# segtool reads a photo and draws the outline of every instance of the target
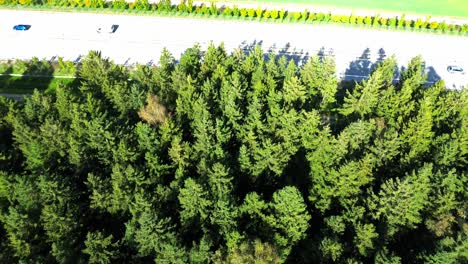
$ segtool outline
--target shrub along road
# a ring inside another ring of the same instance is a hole
[[[263,1],[247,0],[240,1],[234,0],[224,0],[222,1],[215,1],[217,7],[226,6],[232,7],[233,6],[249,8],[255,8],[260,7],[263,9],[267,8],[271,10],[275,9],[280,10],[283,8],[288,11],[296,11],[301,12],[307,9],[308,11],[329,13],[343,15],[352,14],[365,16],[370,15],[372,16],[378,14],[382,17],[395,17],[400,16],[404,13],[406,18],[415,20],[419,18],[424,19],[426,15],[431,15],[431,21],[444,21],[448,23],[461,24],[466,24],[468,19],[467,4],[463,3],[465,6],[457,9],[457,3],[453,3],[448,4],[440,1],[433,1],[432,5],[428,8],[420,8],[413,6],[404,5],[401,1],[371,1],[374,3],[369,6],[368,0],[352,1],[342,0],[338,0],[334,3],[328,0],[323,4],[316,1],[287,1],[284,3],[280,0],[261,0]],[[204,4],[210,7],[211,1],[192,1],[196,5]],[[181,2],[177,0],[171,0],[172,5],[177,5]],[[427,2],[421,2],[424,0],[418,0],[419,4],[423,4],[427,7]],[[149,3],[158,2],[160,0],[150,0]],[[134,1],[127,0],[129,3]],[[464,0],[455,0],[461,2]],[[441,4],[444,7],[440,8]]]
[[[325,55],[334,54],[338,73],[348,79],[361,79],[367,76],[373,63],[387,56],[395,55],[400,65],[406,65],[411,58],[419,54],[425,59],[430,82],[440,78],[444,79],[448,88],[460,87],[468,83],[467,75],[448,74],[446,69],[448,65],[458,65],[468,69],[468,56],[466,52],[468,45],[468,37],[400,32],[394,32],[341,27],[293,24],[274,24],[250,22],[196,19],[73,13],[65,13],[0,10],[3,25],[0,29],[0,59],[15,58],[30,58],[34,56],[41,58],[49,58],[58,55],[73,61],[91,50],[101,50],[103,55],[113,59],[118,63],[125,64],[157,62],[161,51],[166,46],[177,59],[183,50],[198,42],[205,48],[211,40],[216,44],[224,42],[227,50],[231,51],[237,47],[261,44],[265,51],[271,48],[296,58],[318,53],[321,49]],[[12,31],[13,24],[32,24],[31,30],[23,32]],[[96,32],[98,28],[110,27],[113,23],[120,26],[114,34]]]

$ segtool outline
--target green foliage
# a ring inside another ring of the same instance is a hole
[[[211,15],[218,15],[218,11],[219,13],[217,6],[216,8],[216,4],[214,2],[210,2],[210,4],[209,11]]]
[[[364,24],[369,25],[371,25],[372,19],[372,17],[368,16],[366,16],[364,20]]]
[[[248,17],[252,18],[255,17],[255,12],[256,12],[254,8],[249,8],[247,11]]]
[[[311,13],[307,10],[300,12],[290,12],[283,10],[274,10],[262,9],[260,6],[256,8],[243,8],[239,9],[237,6],[229,7],[222,7],[218,8],[214,2],[210,2],[209,6],[203,3],[195,7],[192,0],[181,0],[178,5],[172,5],[171,0],[161,0],[157,3],[150,4],[147,0],[137,0],[130,3],[120,0],[114,0],[107,2],[103,0],[44,0],[45,2],[37,0],[0,0],[0,5],[46,5],[52,7],[69,7],[104,8],[139,10],[143,11],[148,10],[167,13],[167,12],[190,13],[194,12],[198,14],[216,16],[220,14],[227,16],[256,18],[289,19],[296,21],[320,21],[349,24],[363,24],[375,26],[388,26],[401,28],[404,26],[408,28],[425,28],[435,30],[443,30],[436,26],[437,22],[430,22],[430,17],[426,17],[424,21],[420,18],[413,23],[411,20],[407,21],[404,20],[404,14],[399,19],[393,17],[388,19],[379,15],[364,17],[351,15]],[[450,24],[450,31],[463,33],[468,32],[468,25],[458,25]]]
[[[402,14],[402,16],[398,17],[398,28],[402,28],[405,22],[405,14]]]
[[[373,243],[374,244],[373,240],[375,240],[378,236],[377,232],[376,234],[375,226],[371,224],[359,224],[356,228],[356,233],[355,242],[357,246],[358,250],[361,255],[366,256],[368,255],[368,251],[373,249],[374,247]]]
[[[232,16],[233,14],[233,10],[229,7],[225,7],[223,10],[223,14],[227,16]]]
[[[263,13],[263,10],[258,6],[256,10],[255,11],[255,15],[257,18],[261,18]]]
[[[331,239],[327,237],[322,240],[320,244],[320,248],[324,256],[325,257],[330,259],[335,262],[336,261],[340,258],[343,253],[343,248],[342,244],[334,239]]]
[[[183,223],[188,221],[198,216],[201,220],[205,220],[208,216],[207,212],[212,205],[208,199],[206,191],[204,191],[202,186],[196,183],[193,179],[190,178],[185,181],[184,187],[180,190],[179,199],[180,204],[182,209],[181,213],[181,220]]]
[[[387,89],[387,86],[391,85],[393,80],[394,71],[396,67],[396,62],[393,57],[386,60],[371,74],[369,79],[362,82],[362,84],[357,84],[352,94],[348,92],[344,100],[344,107],[341,112],[343,115],[358,114],[362,117],[373,112],[378,104],[381,94],[381,90]]]
[[[254,241],[246,241],[241,244],[232,252],[230,252],[224,257],[217,255],[216,254],[213,263],[217,264],[226,263],[231,263],[260,264],[273,263],[275,264],[280,262],[275,248],[271,245],[267,243],[263,243],[258,239]]]
[[[150,5],[148,1],[149,0],[136,0],[134,3],[136,11],[137,10],[148,10],[150,9]]]
[[[276,245],[282,249],[281,254],[284,259],[289,253],[291,248],[296,242],[305,237],[305,233],[309,227],[309,221],[311,218],[307,211],[305,203],[299,191],[294,187],[288,186],[278,191],[273,194],[273,199],[270,205],[272,209],[272,215],[266,217],[266,222],[276,230],[274,238]]]
[[[247,9],[245,8],[241,8],[240,11],[240,16],[243,18],[247,16]]]
[[[359,26],[360,25],[364,24],[364,19],[366,19],[362,16],[358,16],[356,22]]]
[[[163,50],[158,65],[152,67],[140,65],[131,70],[115,64],[97,52],[90,52],[76,69],[59,58],[58,66],[41,60],[24,61],[5,67],[25,72],[76,72],[79,82],[59,87],[52,93],[35,92],[20,103],[0,97],[0,237],[0,262],[5,263],[181,263],[316,263],[338,262],[415,263],[466,263],[466,214],[468,135],[467,90],[445,90],[443,81],[428,85],[423,58],[412,58],[395,81],[396,60],[392,57],[380,62],[367,80],[353,84],[338,82],[333,58],[329,56],[314,56],[299,66],[292,60],[270,53],[267,57],[258,45],[245,55],[240,49],[229,55],[224,47],[210,44],[205,52],[197,44],[184,52],[177,62],[167,50]],[[316,19],[327,21],[331,15],[318,13]]]
[[[395,234],[400,227],[413,228],[422,221],[422,216],[421,212],[428,204],[428,196],[430,191],[429,178],[432,173],[432,165],[426,165],[417,172],[410,175],[401,180],[399,178],[387,180],[382,186],[378,196],[373,195],[370,201],[370,207],[374,212],[373,217],[376,219],[382,217],[385,219],[388,225],[388,234],[391,236]]]
[[[86,248],[82,251],[89,256],[89,263],[94,263],[105,264],[112,263],[112,259],[116,256],[116,252],[115,247],[116,249],[117,244],[112,242],[113,237],[110,235],[105,237],[100,231],[96,232],[88,233],[86,239],[85,244]]]
[[[279,11],[277,9],[273,9],[271,12],[271,18],[276,19],[279,17]]]
[[[282,8],[279,12],[279,19],[283,20],[284,19],[287,12]]]
[[[388,20],[385,18],[380,18],[380,25],[383,26],[387,26],[388,24],[387,25]]]

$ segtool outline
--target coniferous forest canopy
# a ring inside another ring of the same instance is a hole
[[[468,91],[445,90],[443,81],[426,86],[422,57],[415,57],[402,72],[398,83],[392,83],[397,65],[393,57],[379,63],[368,80],[355,84],[337,84],[333,58],[313,56],[301,66],[284,57],[266,56],[258,46],[247,55],[239,50],[227,55],[222,45],[203,51],[196,45],[184,52],[178,62],[164,49],[157,67],[137,66],[136,70],[129,71],[94,52],[90,53],[79,67],[75,82],[57,88],[54,93],[45,94],[37,91],[23,102],[12,102],[0,96],[0,263],[375,263],[466,263],[468,259],[467,221]]]

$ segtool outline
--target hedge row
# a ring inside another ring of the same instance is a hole
[[[169,12],[183,14],[192,14],[216,16],[230,17],[232,18],[267,19],[275,21],[335,23],[363,25],[365,26],[407,29],[426,29],[434,31],[465,34],[468,33],[468,24],[461,25],[449,24],[442,22],[430,21],[431,17],[426,17],[424,20],[420,18],[416,20],[405,19],[405,16],[388,18],[382,17],[378,15],[372,16],[340,15],[318,12],[309,12],[307,9],[302,12],[290,12],[283,9],[279,10],[275,9],[271,10],[258,8],[256,9],[252,8],[224,7],[219,8],[213,3],[208,6],[203,4],[198,6],[193,5],[193,0],[183,1],[178,5],[172,5],[169,0],[162,0],[158,3],[149,3],[148,0],[137,0],[133,3],[129,3],[124,0],[115,0],[108,2],[101,0],[0,0],[0,5],[44,6],[52,7],[93,8],[102,8],[118,10],[134,10],[149,11],[159,13],[165,13]]]

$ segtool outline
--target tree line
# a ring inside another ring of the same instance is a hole
[[[229,55],[223,46],[210,45],[205,52],[197,44],[184,52],[177,61],[166,49],[162,53],[158,65],[153,67],[139,65],[132,71],[101,56],[99,52],[90,52],[78,67],[74,83],[57,87],[54,93],[46,94],[36,91],[22,103],[0,98],[0,263],[329,263],[462,263],[468,261],[467,216],[468,96],[467,90],[445,90],[443,81],[427,86],[422,57],[414,57],[402,71],[398,83],[393,82],[397,63],[393,56],[380,63],[366,80],[358,83],[343,83],[336,79],[334,58],[313,56],[301,65],[272,53],[266,55],[258,45],[247,54],[238,49]]]
[[[405,18],[405,14],[395,17],[383,17],[379,14],[364,16],[355,15],[354,13],[348,14],[337,14],[329,12],[314,12],[306,9],[302,11],[290,11],[283,9],[266,9],[259,6],[256,8],[251,8],[239,7],[235,5],[231,7],[227,6],[218,7],[215,2],[211,2],[210,5],[202,4],[198,5],[193,3],[193,0],[181,0],[178,5],[173,5],[170,0],[161,0],[158,2],[151,2],[148,0],[137,0],[129,2],[125,0],[114,0],[110,1],[102,0],[0,0],[0,5],[9,6],[41,7],[70,8],[77,10],[83,8],[105,9],[120,12],[128,12],[178,15],[194,15],[227,18],[228,19],[248,19],[260,21],[266,21],[308,23],[335,23],[365,27],[373,27],[381,29],[400,30],[413,30],[464,35],[468,33],[468,24],[460,24],[443,21],[431,21],[430,15],[424,18],[410,19]]]

